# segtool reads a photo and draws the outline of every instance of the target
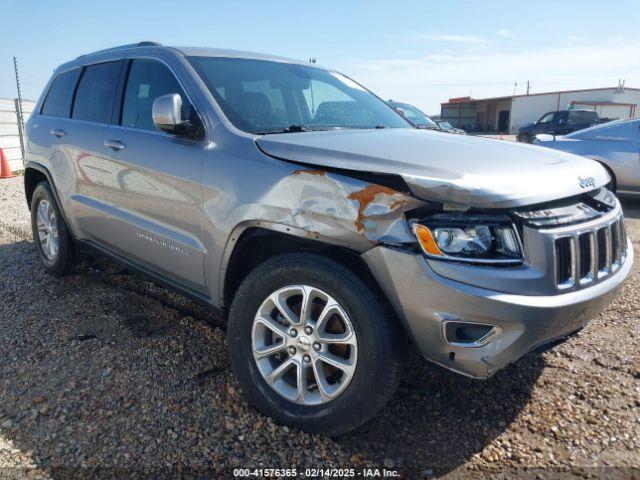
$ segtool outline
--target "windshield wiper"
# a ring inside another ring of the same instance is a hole
[[[284,128],[275,130],[257,132],[255,133],[263,135],[270,134],[290,133],[305,132],[309,132],[314,130],[307,126],[294,124]]]
[[[366,126],[355,126],[351,125],[337,126],[311,126],[295,124],[279,129],[252,132],[258,135],[278,134],[289,133],[307,132],[324,131],[334,130],[355,129],[387,129],[388,127],[384,125]]]
[[[312,128],[309,127],[304,125],[293,124],[286,128],[282,130],[287,133],[296,132],[303,132],[312,131]]]

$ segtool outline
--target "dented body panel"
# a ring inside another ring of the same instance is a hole
[[[229,137],[208,150],[203,172],[202,188],[205,220],[210,227],[206,228],[204,241],[208,256],[205,270],[208,289],[216,299],[222,300],[228,260],[242,232],[248,228],[258,227],[351,249],[361,253],[380,243],[395,245],[411,244],[415,241],[404,214],[427,203],[401,191],[318,168],[304,168],[299,165],[270,157],[261,152],[251,138]],[[218,125],[212,134],[224,139],[224,126]]]

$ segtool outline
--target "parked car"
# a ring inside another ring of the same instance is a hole
[[[538,120],[532,124],[521,127],[518,132],[517,139],[519,142],[532,143],[536,134],[564,135],[576,131],[593,126],[601,121],[597,112],[593,110],[583,110],[575,109],[573,110],[552,111],[545,114]]]
[[[465,135],[467,134],[465,130],[460,128],[453,127],[448,121],[438,120],[436,122],[440,130],[443,131],[450,133],[460,134]]]
[[[571,335],[607,305],[630,271],[634,254],[624,232],[622,210],[615,196],[602,187],[610,180],[602,165],[578,156],[511,143],[417,130],[384,102],[350,78],[315,65],[260,54],[200,48],[172,48],[145,42],[84,55],[57,68],[28,120],[25,183],[36,253],[47,271],[57,277],[75,270],[79,251],[99,251],[207,305],[227,319],[227,340],[231,365],[247,398],[261,411],[283,423],[314,432],[336,434],[354,429],[372,417],[388,402],[398,385],[407,338],[412,339],[426,358],[456,373],[484,379],[538,346]]]
[[[587,157],[597,161],[606,167],[611,177],[611,188],[617,190],[618,194],[633,195],[640,195],[640,118],[630,120],[616,121],[599,125],[563,136],[538,135],[534,141],[535,144]]]
[[[407,103],[397,102],[390,100],[387,103],[402,114],[409,121],[418,128],[437,130],[441,128],[423,112],[416,107]]]

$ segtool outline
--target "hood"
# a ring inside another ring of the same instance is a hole
[[[343,130],[266,135],[257,138],[256,143],[263,152],[276,158],[321,167],[377,173],[400,175],[416,197],[426,200],[483,208],[507,208],[534,204],[576,195],[602,186],[609,182],[609,174],[597,162],[555,150],[513,142],[450,134],[418,129],[380,129],[376,130]]]

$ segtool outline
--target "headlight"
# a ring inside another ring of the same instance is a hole
[[[523,258],[521,243],[518,233],[514,227],[507,219],[501,221],[489,220],[480,220],[476,218],[472,221],[466,222],[461,218],[450,219],[442,218],[436,218],[421,223],[413,223],[413,230],[423,252],[428,256],[445,259],[481,263],[520,263]]]

